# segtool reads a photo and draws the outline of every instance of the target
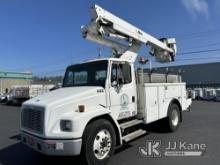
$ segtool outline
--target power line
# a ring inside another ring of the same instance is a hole
[[[184,50],[188,50],[200,48],[212,46],[220,45],[220,42],[213,42],[215,43],[205,44],[200,45],[193,47],[188,47],[184,48]]]
[[[211,59],[220,59],[220,57],[202,57],[200,58],[192,58],[178,59],[174,60],[177,61],[183,61],[194,60],[198,60]]]
[[[206,35],[210,33],[216,32],[220,32],[220,29],[213,29],[215,30],[210,30],[201,32],[197,32],[189,34],[176,35],[177,38],[178,36],[180,40],[182,39],[186,39],[198,37],[203,37],[200,35]],[[66,61],[66,59],[62,59],[64,60],[60,60],[56,61],[43,64],[35,65],[28,67],[22,68],[18,68],[14,70],[25,70],[41,68],[46,66],[47,67],[48,65],[52,65],[60,63]],[[217,50],[208,50],[202,51],[204,50],[198,51],[194,51],[188,52],[178,53],[179,55],[182,54],[188,54],[201,53],[215,51],[219,51],[220,49],[215,49]],[[211,46],[220,44],[220,42],[218,42],[214,43],[205,45],[201,45],[197,47],[194,47],[195,48],[197,48]],[[71,57],[71,62],[72,60],[72,55]],[[193,49],[193,47],[190,48],[191,49]]]
[[[194,54],[201,53],[213,52],[220,51],[220,49],[210,49],[206,50],[194,51],[186,52],[178,53],[178,55]],[[192,58],[182,59],[178,59],[175,61],[179,61],[183,60],[181,61],[188,60],[194,60],[209,59],[213,59],[220,58],[220,57],[210,57],[206,58]],[[57,69],[59,70],[55,70],[48,72],[43,72],[36,74],[39,75],[44,75],[60,72],[66,70],[64,69]]]
[[[212,52],[220,51],[220,49],[209,49],[207,50],[194,51],[179,53],[178,55],[193,54],[201,53]],[[180,59],[175,60],[178,61],[182,61],[191,60],[195,60],[210,59],[214,59],[218,58],[216,59],[220,58],[220,57],[210,57],[206,58],[194,58]],[[55,70],[48,72],[43,72],[39,74],[39,73],[36,75],[44,75],[60,72],[66,70],[64,69],[57,69],[59,70]]]
[[[203,36],[201,35],[211,35],[209,34],[214,33],[216,36],[217,32],[220,32],[220,28],[216,28],[216,29],[204,31],[191,33],[189,34],[176,35],[176,37],[180,40],[184,40],[192,38],[199,38]]]
[[[214,32],[216,32],[220,31],[220,29],[214,29],[216,30],[212,30],[200,32],[193,33],[186,35],[180,35],[179,34],[180,38],[184,39],[185,36],[185,38],[189,37],[187,38],[194,37],[202,37],[200,36],[196,36],[199,35],[206,34]],[[54,67],[54,64],[59,63],[66,61],[66,58],[65,60],[61,60],[48,63],[44,64],[35,65],[28,68],[20,68],[15,70],[19,70],[32,69],[40,68],[50,65],[50,66],[53,65]],[[179,55],[196,54],[200,53],[213,52],[220,51],[220,49],[209,49],[207,50],[201,50],[195,51],[183,52],[177,54]],[[215,43],[203,45],[198,46],[197,48],[202,47],[204,47],[216,45],[220,44],[220,42],[217,42]],[[57,71],[53,71],[51,72],[45,72],[47,73],[41,72],[42,76],[44,74],[49,74],[57,72]],[[195,59],[196,60],[197,58],[192,58],[190,59],[184,59],[187,60],[191,60]],[[208,58],[198,58],[200,59],[211,59],[210,57]],[[215,57],[213,58],[218,58],[216,57]],[[60,71],[62,70],[57,70]]]
[[[179,55],[191,54],[202,53],[213,52],[220,51],[220,49],[206,49],[208,50],[203,50],[195,51],[183,52],[177,54]]]

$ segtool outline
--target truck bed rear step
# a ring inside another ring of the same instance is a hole
[[[141,136],[142,135],[146,134],[146,131],[141,129],[137,130],[123,137],[122,138],[124,142],[128,142],[136,138]]]
[[[133,119],[135,120],[133,120],[120,124],[120,127],[122,130],[123,131],[127,128],[137,125],[144,122],[142,121],[144,120]]]

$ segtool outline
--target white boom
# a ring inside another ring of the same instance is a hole
[[[115,57],[121,58],[129,60],[133,62],[136,60],[138,50],[142,44],[150,45],[150,54],[156,57],[156,61],[163,63],[166,62],[174,61],[176,53],[176,43],[175,38],[168,39],[164,38],[159,40],[145,32],[125,21],[116,16],[97,5],[94,5],[91,9],[92,18],[89,24],[81,27],[81,30],[83,37],[90,40],[109,47],[112,49],[113,55]],[[123,43],[126,41],[127,45]],[[124,42],[119,42],[121,40]]]

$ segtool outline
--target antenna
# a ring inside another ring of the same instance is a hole
[[[98,49],[98,58],[101,58],[102,52],[102,48],[100,46]]]
[[[70,65],[74,64],[73,63],[72,52],[70,55]]]

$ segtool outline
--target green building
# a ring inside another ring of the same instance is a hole
[[[14,72],[0,71],[0,93],[6,93],[10,90],[12,86],[19,85],[17,86],[22,85],[30,85],[32,80],[32,73],[30,72]]]

